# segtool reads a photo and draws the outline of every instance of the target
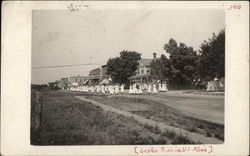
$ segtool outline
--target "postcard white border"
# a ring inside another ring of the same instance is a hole
[[[180,2],[169,1],[165,2],[161,1],[157,2],[141,1],[123,1],[119,2],[115,1],[44,1],[37,2],[29,1],[8,1],[2,3],[2,41],[1,45],[2,51],[1,71],[2,76],[1,81],[1,154],[6,155],[137,155],[133,150],[133,146],[37,146],[30,145],[30,94],[31,72],[31,29],[32,9],[67,9],[72,4],[79,9],[221,9],[225,10],[226,40],[226,81],[225,104],[225,142],[221,145],[213,145],[213,152],[209,154],[203,153],[157,153],[157,155],[164,155],[168,154],[175,155],[231,155],[247,155],[249,148],[249,90],[249,3],[242,1],[227,1],[229,2],[219,1],[206,2],[198,1],[193,2],[179,1]],[[227,10],[233,4],[237,4],[241,5],[241,10]],[[175,145],[167,145],[171,147]]]

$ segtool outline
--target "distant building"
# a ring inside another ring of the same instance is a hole
[[[101,80],[102,80],[110,78],[109,77],[109,75],[107,73],[107,65],[102,65],[104,66],[100,66],[102,67],[101,70],[101,76],[100,74]]]
[[[91,85],[95,85],[99,84],[99,83],[101,80],[101,68],[96,68],[92,70],[89,72],[89,84]]]
[[[82,76],[78,75],[76,76],[70,76],[68,79],[68,84],[71,86],[78,86],[83,84],[86,83],[87,80],[88,82],[89,78],[88,76]]]
[[[136,71],[136,75],[129,78],[131,84],[132,83],[147,83],[151,82],[150,71],[150,65],[153,60],[156,59],[156,53],[153,53],[153,59],[148,59],[142,58],[139,62],[139,64]]]
[[[96,85],[103,81],[103,80],[108,79],[109,79],[109,75],[107,75],[107,65],[103,65],[103,66],[100,67],[102,68],[96,68],[90,71],[89,74],[89,79],[90,85]]]

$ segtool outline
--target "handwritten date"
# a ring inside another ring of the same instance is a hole
[[[232,6],[231,4],[227,10],[240,10],[241,9],[241,5],[239,4],[232,4]]]

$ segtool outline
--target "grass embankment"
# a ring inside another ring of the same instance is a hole
[[[93,104],[81,101],[74,97],[74,94],[70,93],[56,92],[43,92],[41,95],[43,99],[42,114],[42,120],[40,126],[38,135],[31,135],[31,141],[33,145],[113,145],[111,144],[120,145],[145,144],[185,144],[193,143],[183,136],[179,135],[178,136],[174,133],[165,132],[161,132],[157,126],[154,127],[145,125],[140,125],[137,121],[132,118],[125,117],[111,112],[105,111]]]
[[[219,124],[187,116],[181,112],[175,109],[162,104],[155,101],[150,100],[146,100],[138,97],[134,98],[130,97],[120,97],[122,96],[113,97],[101,96],[103,97],[97,96],[93,96],[87,95],[89,96],[84,96],[86,97],[99,102],[106,105],[110,106],[142,116],[148,119],[151,119],[157,121],[162,122],[168,125],[184,129],[189,131],[192,132],[198,133],[208,137],[214,137],[218,139],[223,141],[224,139],[224,125]]]

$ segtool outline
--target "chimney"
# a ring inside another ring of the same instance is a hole
[[[156,57],[156,53],[153,53],[153,58],[155,61]]]

